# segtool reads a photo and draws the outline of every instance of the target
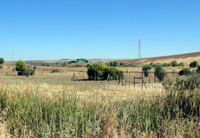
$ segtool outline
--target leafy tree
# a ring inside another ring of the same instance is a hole
[[[163,70],[162,66],[158,66],[155,68],[155,72],[154,73],[157,78],[161,81],[163,81],[166,75],[166,73],[164,69]]]
[[[124,72],[116,69],[116,68],[108,66],[105,64],[99,65],[101,64],[94,64],[92,65],[91,65],[87,67],[88,69],[87,73],[89,78],[89,80],[106,80],[108,76],[108,73],[111,80],[117,80],[118,77],[121,77],[122,80],[124,77]]]
[[[198,67],[198,62],[196,61],[194,61],[190,63],[190,67],[194,68],[197,67]]]
[[[124,67],[126,65],[124,63],[120,63],[120,66]]]
[[[0,64],[3,64],[5,62],[3,58],[1,56],[0,58]]]
[[[108,63],[111,65],[109,66],[112,66],[117,67],[118,65],[117,61],[112,61]]]
[[[145,77],[148,77],[149,75],[150,70],[152,69],[151,65],[147,65],[143,66],[142,70],[144,73]]]
[[[180,71],[179,70],[179,75],[186,75],[187,76],[192,74],[191,70],[187,68],[184,69]]]
[[[21,60],[18,60],[16,64],[16,71],[18,71],[18,75],[24,75],[23,72],[24,72],[26,68],[26,64]]]
[[[178,66],[178,64],[176,60],[174,60],[171,62],[171,66],[176,67]]]

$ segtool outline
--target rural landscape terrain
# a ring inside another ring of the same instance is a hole
[[[200,62],[200,52],[152,58],[121,60],[112,59],[106,60],[93,60],[91,59],[83,60],[79,63],[69,60],[47,61],[5,61],[1,57],[0,72],[0,137],[5,138],[10,137],[33,138],[37,137],[48,138],[74,138],[78,137],[91,138],[106,138],[159,137],[200,137]]]

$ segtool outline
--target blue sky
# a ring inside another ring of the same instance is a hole
[[[14,53],[14,60],[48,60],[68,58],[74,59],[77,58],[100,58],[129,59],[138,58],[138,39],[141,39],[142,43],[142,57],[150,57],[196,52],[200,51],[200,0],[0,0],[0,57],[4,57],[7,60],[12,60],[12,53]]]

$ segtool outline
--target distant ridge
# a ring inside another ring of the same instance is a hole
[[[200,57],[200,52],[195,52],[191,53],[180,54],[174,55],[162,56],[156,57],[144,58],[140,59],[144,62],[142,63],[145,63],[157,61],[164,60],[168,60],[173,59],[171,60],[177,59],[181,59],[194,57],[193,61],[194,59],[195,61],[195,57]],[[118,62],[122,62],[127,64],[129,63],[138,64],[138,59],[129,59],[125,60],[118,60]]]

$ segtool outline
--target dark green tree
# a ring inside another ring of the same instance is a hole
[[[150,70],[152,69],[151,65],[147,65],[143,66],[142,70],[144,73],[145,77],[148,77],[149,75]]]
[[[0,64],[3,64],[5,62],[3,58],[1,56],[0,58]]]
[[[179,75],[186,75],[187,76],[192,74],[191,70],[187,68],[184,69],[180,71],[179,70]]]
[[[194,68],[197,67],[198,67],[198,62],[196,61],[194,61],[190,63],[190,67]]]
[[[161,81],[163,81],[166,75],[166,73],[164,69],[163,70],[162,66],[158,66],[155,68],[155,72],[154,73],[157,78]]]
[[[26,68],[26,64],[21,60],[18,60],[16,64],[16,71],[18,71],[18,75],[24,75],[23,72],[24,72]]]
[[[171,62],[171,66],[176,67],[178,66],[178,64],[176,60],[174,60]]]

